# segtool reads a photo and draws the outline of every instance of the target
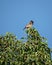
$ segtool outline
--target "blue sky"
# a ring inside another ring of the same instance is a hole
[[[34,22],[34,27],[39,31],[40,35],[46,37],[48,41],[48,45],[51,49],[52,47],[52,0],[0,0],[0,34],[5,34],[6,32],[10,32],[15,34],[17,37],[18,38],[22,38],[20,37],[25,36],[25,31],[24,33],[23,29],[27,23],[31,20],[35,21]]]

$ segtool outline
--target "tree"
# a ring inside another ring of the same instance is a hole
[[[23,42],[22,41],[17,39],[15,35],[10,33],[6,33],[6,35],[0,36],[0,65],[52,65],[51,55],[51,51],[49,47],[48,48],[47,39],[45,38],[40,36],[39,32],[34,28],[29,28],[31,29],[26,30],[27,37],[25,39],[23,36],[23,41],[24,39],[27,41]]]

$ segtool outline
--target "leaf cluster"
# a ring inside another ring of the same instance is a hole
[[[0,39],[0,65],[52,65],[51,55],[51,51],[49,47],[48,48],[47,39],[45,38],[40,36],[39,32],[34,28],[28,30],[26,30],[27,38],[25,38],[26,40],[27,41],[23,43],[23,42],[20,41],[22,40],[18,40],[15,35],[10,33],[5,33],[7,34],[2,36],[1,34]],[[24,41],[24,38],[23,39]]]

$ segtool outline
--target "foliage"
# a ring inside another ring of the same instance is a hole
[[[15,35],[10,33],[5,33],[7,34],[2,36],[1,34],[0,39],[0,65],[52,65],[51,54],[50,48],[49,48],[47,43],[47,39],[43,37],[41,37],[37,30],[34,28],[33,28],[31,29],[26,30],[27,36],[26,38],[23,38],[23,40],[26,39],[26,42],[22,43],[24,42],[21,42],[21,40],[18,40]]]

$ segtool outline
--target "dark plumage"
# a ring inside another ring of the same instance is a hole
[[[31,20],[30,23],[34,24],[34,21]]]

